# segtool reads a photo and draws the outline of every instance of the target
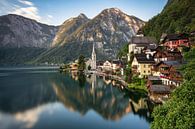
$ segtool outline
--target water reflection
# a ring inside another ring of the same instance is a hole
[[[142,121],[143,128],[148,128],[150,120],[147,102],[145,96],[142,92],[128,91],[123,90],[118,87],[120,84],[113,80],[103,77],[97,77],[94,75],[87,77],[84,75],[78,75],[75,73],[63,75],[57,72],[41,73],[36,72],[31,73],[27,72],[10,74],[9,76],[0,77],[0,127],[4,129],[13,128],[15,129],[20,128],[62,128],[66,127],[72,128],[91,127],[97,128],[101,126],[101,128],[120,128],[125,125],[128,129],[128,120],[131,119],[136,123],[134,119],[139,120],[134,116],[137,116],[144,119]],[[135,128],[142,126],[137,124],[130,125]],[[95,123],[91,121],[95,121],[98,126],[94,127]],[[103,122],[99,117],[100,116],[104,120]],[[112,124],[106,121],[113,121]],[[114,123],[119,120],[121,122]],[[101,121],[98,125],[98,121]],[[93,123],[90,124],[89,121]]]
[[[73,83],[69,83],[69,79],[73,78],[73,79],[77,80],[78,77],[75,78],[76,74],[73,75],[75,76],[71,76],[71,77],[67,75],[67,80],[62,80],[63,83],[58,83],[54,81],[52,83],[57,95],[62,102],[63,102],[65,106],[70,108],[70,110],[75,111],[77,111],[83,115],[88,111],[92,109],[99,113],[104,119],[113,120],[119,120],[125,115],[131,112],[145,118],[146,120],[150,121],[150,113],[148,110],[148,104],[145,93],[141,92],[142,91],[134,93],[136,92],[125,91],[125,90],[121,91],[120,87],[115,87],[121,85],[116,83],[118,82],[105,77],[102,78],[98,77],[94,74],[91,75],[85,79],[83,79],[87,81],[86,84],[82,83],[82,87],[80,87],[76,84],[77,82]],[[80,84],[80,79],[78,79],[78,83]]]

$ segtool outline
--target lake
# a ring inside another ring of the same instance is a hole
[[[150,115],[150,109],[147,98],[143,92],[139,91],[128,91],[117,86],[117,82],[108,78],[93,75],[86,77],[83,75],[78,75],[74,73],[70,74],[60,73],[57,69],[45,67],[19,67],[17,68],[0,68],[0,129],[55,129],[82,129],[80,128],[87,129],[149,129],[151,120]]]

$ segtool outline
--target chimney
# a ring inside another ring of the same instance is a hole
[[[148,54],[146,54],[146,58],[149,59],[150,57],[150,55]]]

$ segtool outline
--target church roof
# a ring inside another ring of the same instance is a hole
[[[147,45],[152,44],[156,44],[156,42],[154,38],[148,37],[139,37],[133,36],[135,37],[132,37],[130,45],[131,44],[138,44],[136,45],[142,44],[146,44]]]

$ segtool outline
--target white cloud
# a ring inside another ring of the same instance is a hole
[[[33,6],[35,5],[31,2],[26,0],[17,0],[21,3],[29,6]]]
[[[33,19],[39,22],[45,23],[46,24],[50,24],[53,18],[53,16],[48,14],[47,14],[43,17],[41,17],[39,13],[39,9],[37,7],[34,3],[29,1],[30,0],[14,0],[18,2],[17,3],[13,3],[7,0],[0,0],[0,15],[10,14],[14,14],[23,16],[28,18]]]
[[[47,15],[49,19],[50,17],[52,20],[53,16],[52,15]]]
[[[34,19],[38,21],[41,21],[41,18],[38,13],[38,9],[36,7],[32,6],[28,7],[22,7],[18,8],[11,12],[9,13],[14,14],[21,15],[28,18]]]
[[[25,0],[18,0],[19,3],[22,3],[22,5],[17,5],[19,4],[13,5],[12,4],[12,9],[10,9],[7,13],[20,15],[28,18],[33,19],[37,21],[41,22],[42,19],[40,15],[39,16],[39,11],[37,7],[36,8],[35,4],[29,1]]]

